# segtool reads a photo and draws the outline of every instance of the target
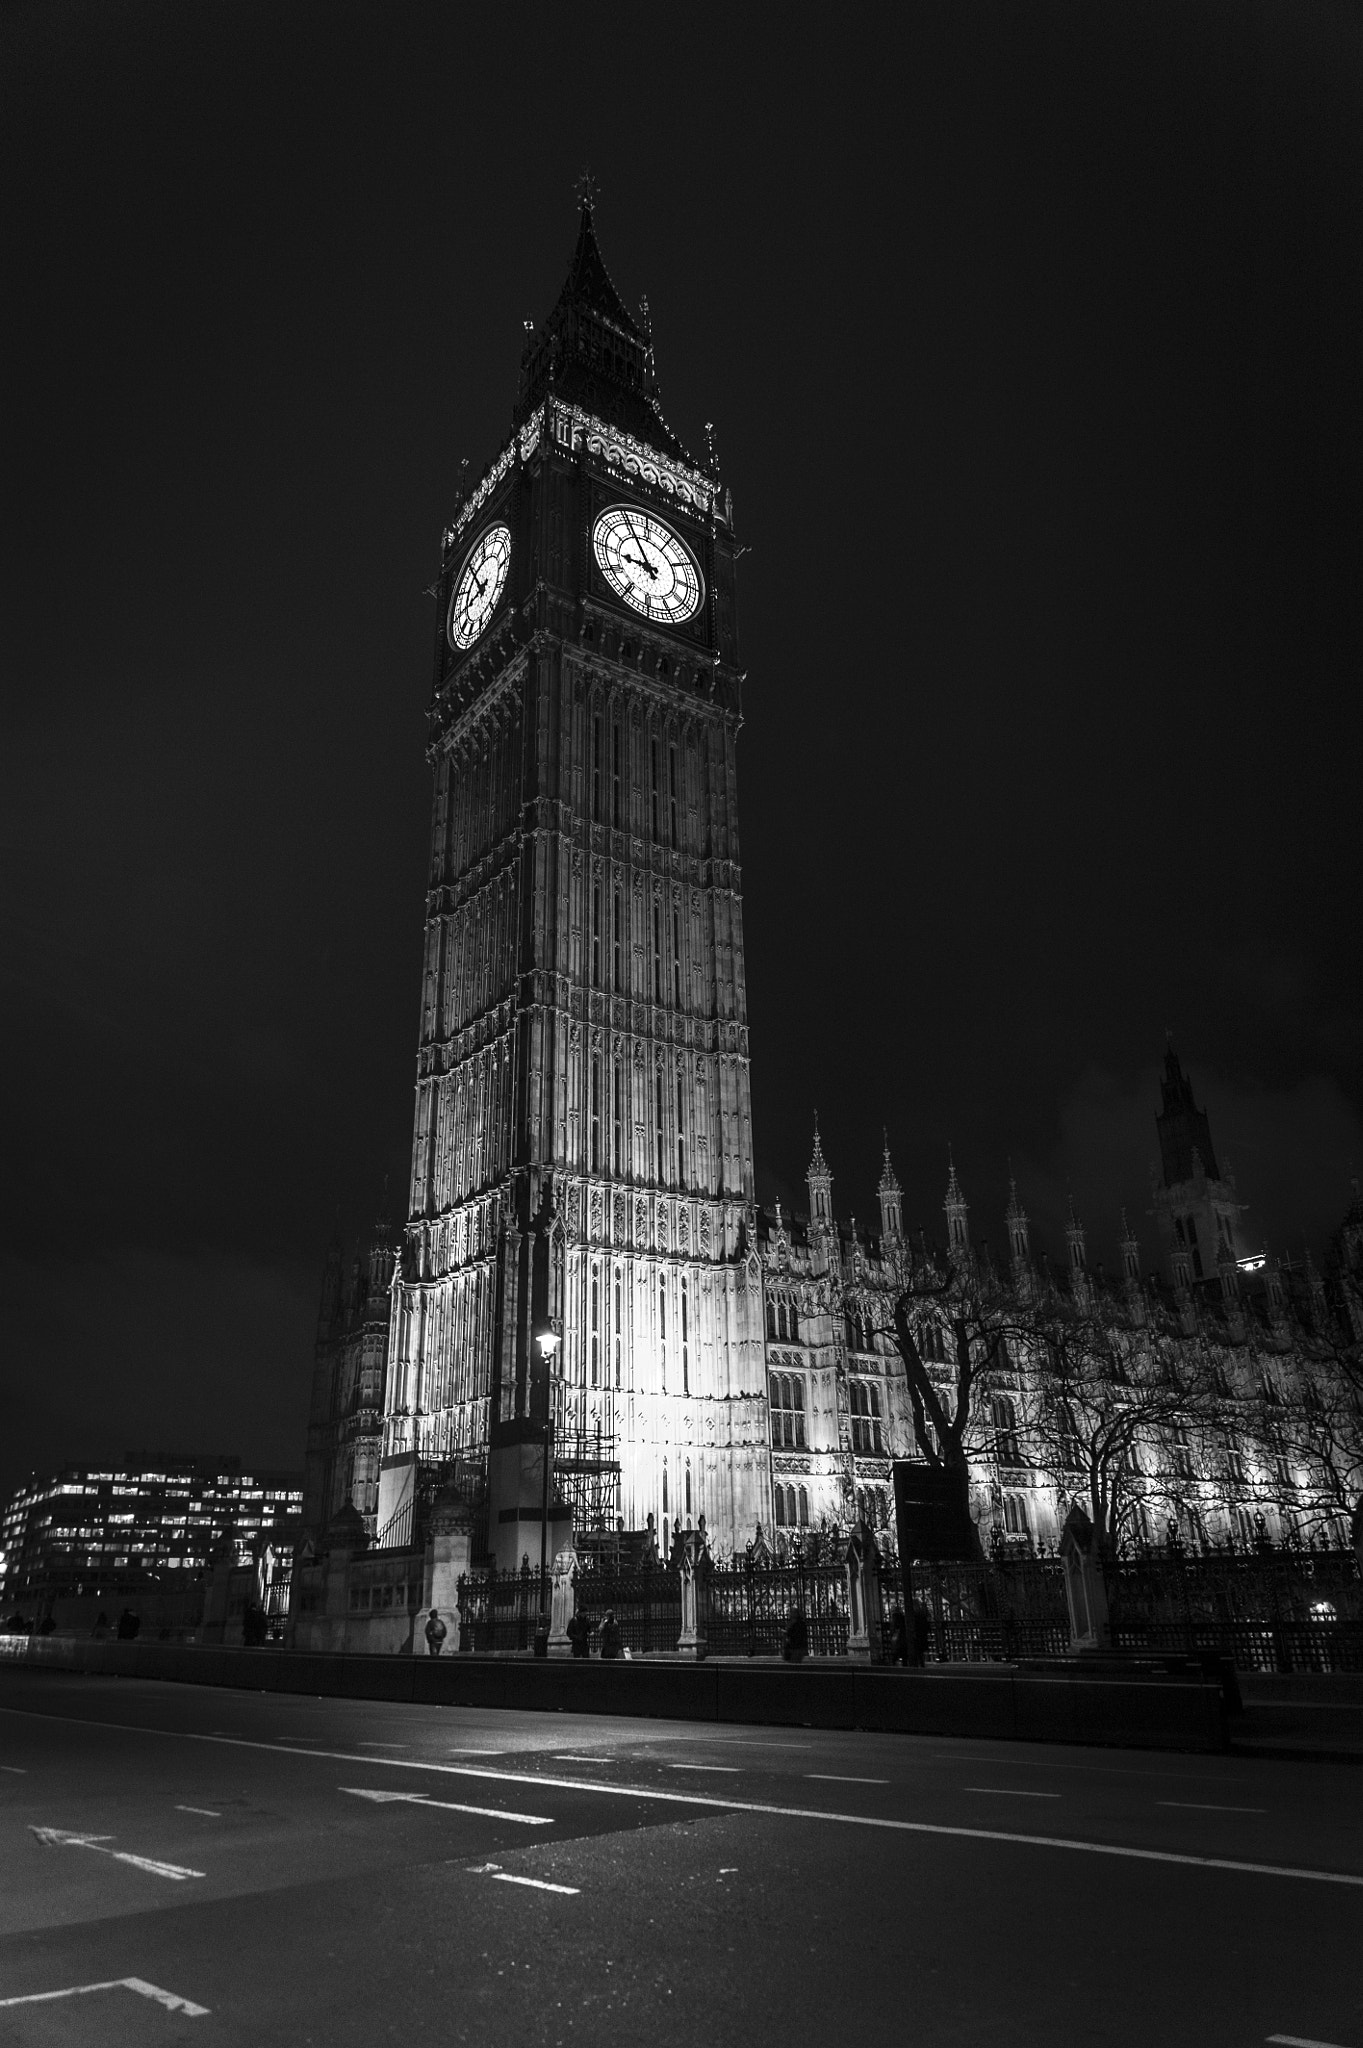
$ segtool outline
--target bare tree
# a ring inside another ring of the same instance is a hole
[[[1146,1320],[1133,1320],[1120,1304],[1091,1295],[1079,1298],[1052,1288],[1037,1288],[1018,1320],[1032,1398],[1027,1430],[1040,1464],[1062,1495],[1081,1496],[1100,1546],[1111,1553],[1140,1528],[1141,1508],[1167,1509],[1176,1516],[1200,1509],[1199,1488],[1206,1469],[1207,1441],[1217,1419],[1219,1393],[1213,1368],[1205,1355]]]
[[[910,1257],[885,1334],[892,1337],[904,1366],[916,1444],[923,1459],[934,1468],[950,1474],[958,1488],[963,1520],[973,1529],[969,1516],[971,1452],[980,1450],[988,1401],[1012,1368],[1007,1342],[1016,1325],[1010,1300],[988,1271],[967,1254],[949,1254],[925,1247]],[[983,1555],[977,1530],[973,1538],[978,1554]]]
[[[1298,1366],[1295,1387],[1284,1391],[1270,1372],[1265,1374],[1259,1391],[1245,1403],[1243,1428],[1257,1468],[1255,1492],[1257,1500],[1271,1502],[1290,1531],[1342,1542],[1363,1492],[1363,1387],[1344,1370],[1332,1347],[1315,1343]]]

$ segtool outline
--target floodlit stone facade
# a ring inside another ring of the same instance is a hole
[[[821,1522],[870,1521],[892,1543],[891,1460],[933,1454],[936,1440],[919,1430],[893,1309],[926,1255],[907,1240],[887,1147],[874,1232],[834,1216],[831,1175],[816,1132],[804,1215],[755,1205],[737,800],[742,684],[736,628],[734,512],[713,454],[690,456],[661,415],[647,308],[628,310],[605,270],[586,203],[570,273],[547,322],[528,331],[510,439],[460,503],[441,543],[429,749],[434,795],[407,1221],[396,1243],[384,1228],[347,1278],[333,1255],[318,1330],[304,1518],[315,1532],[348,1508],[380,1547],[408,1541],[418,1500],[481,1472],[489,1551],[506,1565],[540,1547],[545,1434],[552,1423],[554,1490],[580,1538],[621,1527],[669,1535],[704,1519],[717,1551]],[[1205,1115],[1171,1052],[1159,1121],[1163,1170],[1153,1191],[1167,1273],[1148,1279],[1124,1223],[1118,1276],[1090,1267],[1083,1225],[1072,1214],[1062,1270],[1032,1259],[1027,1217],[1011,1191],[1006,1272],[975,1247],[954,1164],[945,1195],[942,1257],[1010,1327],[969,1429],[971,1507],[985,1544],[1051,1545],[1079,1483],[1039,1321],[1043,1307],[1101,1329],[1116,1370],[1215,1372],[1221,1407],[1175,1424],[1158,1401],[1121,1477],[1120,1533],[1261,1536],[1337,1528],[1358,1483],[1358,1409],[1348,1368],[1359,1344],[1360,1210],[1356,1199],[1324,1281],[1247,1249],[1234,1182],[1219,1169]],[[919,1303],[911,1319],[926,1367],[946,1387],[953,1373],[944,1325]],[[1322,1480],[1311,1405],[1330,1421],[1336,1470]]]

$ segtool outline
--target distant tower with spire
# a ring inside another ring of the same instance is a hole
[[[1192,1087],[1170,1039],[1161,1083],[1162,1105],[1156,1119],[1161,1161],[1153,1189],[1157,1220],[1171,1279],[1180,1293],[1208,1288],[1223,1296],[1226,1276],[1246,1254],[1240,1218],[1242,1210],[1230,1170],[1221,1171],[1214,1148],[1208,1116],[1195,1100]]]

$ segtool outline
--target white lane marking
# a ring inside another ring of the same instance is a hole
[[[984,1763],[989,1766],[1002,1762],[1010,1769],[1022,1768],[1104,1775],[1125,1775],[1150,1778],[1173,1776],[1181,1782],[1208,1782],[1229,1783],[1246,1782],[1241,1779],[1229,1779],[1222,1773],[1190,1773],[1151,1763],[1148,1768],[1088,1765],[1014,1756],[982,1755],[971,1753],[929,1752],[929,1759],[963,1764]]]
[[[1338,2048],[1339,2045],[1305,2037],[1290,2036],[1285,2034],[1275,2034],[1265,2038],[1269,2044],[1281,2044],[1281,2048]]]
[[[965,1786],[960,1789],[971,1793],[992,1796],[1003,1796],[1033,1799],[1059,1799],[1062,1794],[1013,1788],[996,1788],[972,1786]]]
[[[707,1808],[722,1812],[744,1811],[785,1818],[814,1820],[944,1838],[989,1841],[1036,1848],[1050,1848],[1117,1858],[1333,1884],[1363,1889],[1363,1875],[1113,1844],[814,1809],[791,1808],[763,1802],[622,1785],[600,1780],[585,1781],[404,1758],[379,1758],[322,1749],[292,1752],[299,1756],[445,1774],[523,1785],[539,1790],[547,1788]],[[98,1720],[93,1717],[56,1715],[38,1710],[0,1707],[0,1713],[170,1739],[211,1742],[279,1754],[269,1742]]]
[[[887,1785],[890,1781],[880,1778],[850,1776],[827,1773],[805,1773],[806,1779],[829,1782],[876,1785],[882,1786]]]
[[[361,1739],[359,1747],[401,1750],[410,1750],[411,1745],[407,1743],[391,1742],[366,1739]]]
[[[134,1976],[117,1980],[108,1980],[45,1992],[0,1999],[0,2008],[50,2001],[114,1989],[123,1988],[162,2004],[170,2011],[189,2017],[208,2016],[210,2009]]]
[[[573,1755],[566,1753],[554,1753],[556,1760],[589,1765],[606,1764],[612,1760],[608,1757],[600,1757]]]
[[[692,1746],[712,1746],[717,1745],[810,1751],[815,1745],[809,1743],[776,1741],[706,1734],[694,1736],[679,1736],[671,1738],[656,1738],[655,1746],[660,1747],[667,1742],[684,1742]]]
[[[183,1804],[177,1804],[175,1810],[207,1817],[218,1818],[222,1815],[217,1811],[196,1806]]]
[[[580,1888],[562,1885],[502,1871],[494,1872],[494,1881],[501,1881],[564,1895],[579,1895]]]
[[[502,1749],[470,1748],[453,1748],[448,1750],[447,1754],[455,1756],[470,1756],[491,1757],[505,1755],[506,1751]]]
[[[192,1869],[109,1849],[103,1845],[115,1837],[83,1834],[50,1827],[31,1826],[30,1830],[42,1845],[47,1847],[66,1846],[89,1848],[109,1856],[114,1860],[177,1881],[193,1878],[202,1878],[207,1874]]]
[[[740,1774],[739,1767],[735,1767],[706,1764],[684,1763],[671,1763],[668,1767],[676,1771],[684,1771],[727,1774]]]
[[[1171,1800],[1160,1800],[1155,1803],[1160,1806],[1190,1810],[1235,1813],[1265,1814],[1268,1810],[1256,1807],[1218,1804],[1209,1802],[1191,1802]]]
[[[26,1768],[7,1766],[0,1766],[0,1769],[10,1774],[23,1775],[27,1774]]]
[[[378,1804],[408,1803],[424,1808],[454,1811],[471,1815],[531,1825],[554,1825],[553,1818],[451,1802],[434,1800],[424,1793],[366,1789],[341,1786],[338,1790]]]

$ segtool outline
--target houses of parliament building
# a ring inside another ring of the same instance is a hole
[[[546,1441],[552,1444],[553,1492],[581,1542],[604,1530],[672,1532],[704,1521],[717,1551],[826,1520],[891,1526],[891,1459],[920,1455],[891,1314],[912,1258],[887,1148],[875,1231],[840,1223],[816,1131],[804,1214],[758,1208],[754,1185],[736,768],[742,710],[732,505],[713,456],[688,453],[660,411],[647,306],[631,312],[608,277],[586,201],[570,270],[551,314],[527,333],[510,436],[443,533],[428,749],[434,785],[410,1181],[400,1236],[384,1224],[349,1268],[334,1247],[323,1283],[308,1440],[303,1521],[317,1532],[349,1505],[376,1544],[399,1540],[424,1489],[476,1474],[489,1556],[506,1565],[539,1551]],[[1314,1354],[1363,1337],[1347,1276],[1363,1269],[1363,1213],[1356,1199],[1337,1241],[1337,1275],[1280,1273],[1242,1243],[1239,1204],[1173,1052],[1166,1065],[1157,1199],[1168,1271],[1146,1277],[1128,1232],[1120,1276],[1090,1270],[1082,1225],[1071,1217],[1066,1271],[1045,1276],[1136,1331],[1153,1325],[1219,1348],[1241,1373],[1278,1376],[1287,1401]],[[995,1542],[1052,1543],[1066,1504],[1064,1476],[1027,1459],[1027,1361],[1020,1357],[1015,1391],[998,1390],[972,1462],[973,1513]],[[1007,1267],[982,1278],[1003,1290],[1036,1284],[1026,1218],[1012,1194]],[[945,1238],[953,1256],[979,1261],[954,1166],[945,1193]],[[1270,1504],[1275,1531],[1291,1513],[1278,1486]],[[1225,1489],[1207,1517],[1238,1512]]]

